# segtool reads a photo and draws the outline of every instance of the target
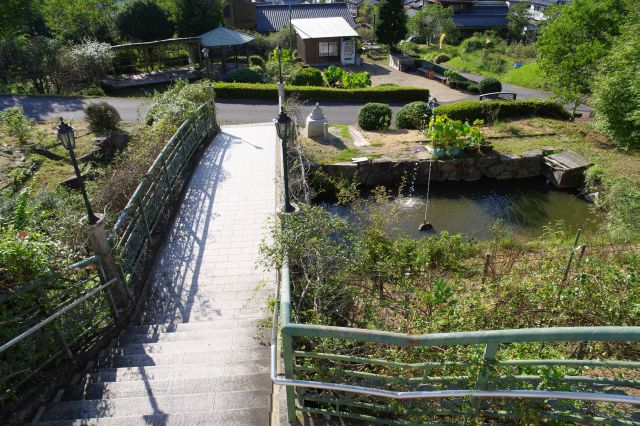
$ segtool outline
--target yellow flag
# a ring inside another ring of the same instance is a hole
[[[440,44],[439,49],[442,49],[442,47],[446,34],[444,33],[442,33],[440,37]]]

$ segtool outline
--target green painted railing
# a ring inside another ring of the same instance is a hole
[[[186,182],[184,172],[200,146],[219,129],[216,118],[215,103],[211,101],[200,106],[194,116],[185,121],[166,144],[134,192],[125,208],[120,215],[108,239],[120,265],[123,281],[128,285],[139,271],[147,252],[160,235],[157,228],[171,212],[171,202],[182,190]]]
[[[119,319],[120,313],[112,291],[113,285],[120,285],[115,278],[107,279],[105,263],[98,255],[79,262],[52,276],[0,293],[0,334],[2,338],[0,349],[0,405],[17,394],[23,385],[65,359],[74,360],[77,351],[87,340],[104,332]],[[140,271],[143,259],[161,235],[159,227],[168,217],[188,178],[185,171],[204,142],[210,139],[218,129],[214,102],[210,101],[200,106],[192,118],[183,123],[167,143],[151,166],[118,219],[109,239],[125,285],[131,283]]]
[[[640,359],[591,359],[588,354],[596,345],[599,353],[607,353],[606,348],[618,348],[617,353],[637,354],[640,347],[640,327],[581,327],[498,330],[418,335],[355,328],[293,323],[291,319],[291,276],[286,257],[278,274],[280,282],[278,293],[279,303],[274,306],[271,352],[271,379],[274,384],[286,386],[287,413],[291,423],[299,413],[335,416],[364,422],[396,425],[539,424],[543,421],[564,424],[640,425]],[[284,374],[278,372],[278,324],[280,333]]]

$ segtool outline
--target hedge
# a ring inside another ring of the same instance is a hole
[[[378,103],[367,103],[359,109],[357,117],[357,123],[360,128],[364,130],[383,130],[388,128],[391,125],[392,111],[388,104]]]
[[[397,86],[380,86],[356,89],[343,89],[324,87],[298,86],[290,86],[286,85],[286,92],[297,94],[301,99],[313,101],[354,102],[409,102],[421,100],[426,102],[429,98],[429,90],[424,88]],[[277,88],[275,84],[260,84],[217,82],[214,86],[216,97],[220,99],[262,99],[277,100]]]
[[[447,115],[450,119],[472,121],[479,119],[491,122],[497,119],[510,119],[536,117],[542,117],[556,119],[566,120],[570,119],[570,114],[560,103],[547,99],[528,99],[530,100],[508,101],[490,100],[482,101],[476,100],[462,101],[450,104],[439,106],[434,109],[434,115]]]

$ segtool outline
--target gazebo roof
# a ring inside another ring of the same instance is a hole
[[[217,28],[206,33],[200,36],[201,45],[205,47],[233,46],[245,44],[255,39],[254,38],[245,34],[226,28],[221,25]]]

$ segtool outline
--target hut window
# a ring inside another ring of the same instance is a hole
[[[335,40],[331,42],[319,42],[319,56],[321,57],[338,56],[338,44]]]

